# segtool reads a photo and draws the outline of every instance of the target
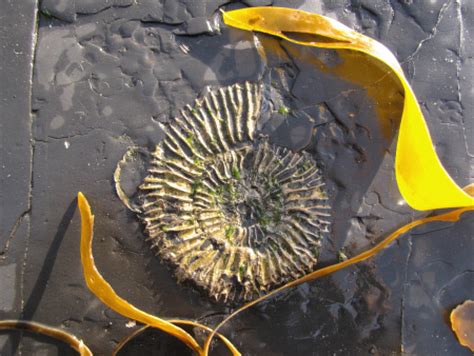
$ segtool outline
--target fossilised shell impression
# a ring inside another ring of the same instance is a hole
[[[179,281],[191,281],[217,300],[240,302],[252,300],[289,280],[293,280],[313,270],[317,261],[322,231],[327,231],[329,223],[324,219],[329,215],[321,176],[312,157],[305,152],[296,153],[286,148],[273,145],[263,136],[256,135],[262,96],[262,85],[247,82],[211,91],[203,98],[196,101],[194,107],[188,106],[165,127],[166,136],[153,152],[148,174],[140,188],[142,196],[139,215],[146,225],[145,230],[161,258],[173,266]]]

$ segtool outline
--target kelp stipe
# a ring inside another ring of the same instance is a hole
[[[222,13],[224,22],[230,26],[249,31],[263,32],[303,46],[309,46],[322,48],[343,49],[357,51],[377,60],[397,76],[404,89],[405,97],[399,131],[395,161],[395,175],[399,189],[403,197],[412,208],[419,210],[427,210],[474,206],[474,198],[470,196],[458,186],[443,167],[436,153],[424,118],[413,91],[408,82],[401,67],[393,54],[382,44],[347,27],[339,22],[321,15],[287,8],[269,7],[252,7]]]

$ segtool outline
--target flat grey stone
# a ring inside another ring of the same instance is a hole
[[[0,139],[0,278],[8,288],[0,292],[0,318],[27,318],[63,328],[83,339],[98,354],[109,354],[119,339],[128,334],[127,320],[108,309],[85,286],[79,256],[79,218],[75,198],[79,190],[88,197],[96,218],[94,252],[99,270],[121,296],[143,309],[161,316],[186,318],[214,323],[229,312],[227,306],[213,303],[189,286],[178,283],[150,249],[138,220],[120,202],[113,188],[113,172],[118,161],[131,145],[150,152],[163,137],[162,126],[209,87],[218,87],[248,80],[265,82],[262,131],[275,143],[311,153],[317,160],[325,179],[332,209],[332,231],[322,245],[320,267],[334,262],[341,251],[350,257],[370,247],[395,228],[421,215],[403,204],[393,174],[398,114],[394,111],[384,135],[377,119],[377,103],[367,95],[366,89],[314,68],[314,61],[330,68],[341,61],[335,51],[310,49],[286,43],[267,35],[238,31],[214,22],[220,10],[266,5],[272,1],[229,2],[224,0],[193,1],[119,0],[45,0],[38,3],[39,25],[35,31],[36,2],[32,0],[0,3],[0,13],[18,16],[4,16],[0,28]],[[412,354],[466,354],[443,319],[448,310],[472,294],[472,247],[472,213],[455,224],[431,224],[415,229],[371,260],[316,281],[289,290],[243,314],[222,330],[247,354],[334,354],[398,354],[401,348]],[[415,2],[411,1],[326,0],[321,2],[274,0],[272,4],[322,13],[383,42],[396,54],[414,88],[442,161],[459,184],[468,184],[472,178],[474,143],[472,72],[473,3],[466,1]],[[0,337],[0,353],[7,355],[19,350],[24,354],[66,354],[69,348],[46,338],[20,338],[14,332],[11,338]],[[184,354],[183,346],[160,332],[149,332],[128,345],[123,354],[149,353]],[[125,176],[127,193],[133,194],[142,167],[133,167]],[[256,39],[264,46],[265,58],[255,47]]]

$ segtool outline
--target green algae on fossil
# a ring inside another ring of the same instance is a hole
[[[307,152],[294,152],[287,148],[271,144],[266,137],[257,132],[262,96],[262,85],[247,82],[209,91],[207,95],[182,109],[180,115],[163,127],[166,135],[152,153],[148,173],[140,187],[141,201],[136,210],[143,221],[148,238],[160,257],[174,267],[176,277],[181,281],[191,281],[216,300],[239,302],[253,300],[274,288],[314,270],[318,256],[322,233],[328,230],[328,209],[323,181],[314,159]],[[118,171],[116,178],[118,195],[123,199]]]

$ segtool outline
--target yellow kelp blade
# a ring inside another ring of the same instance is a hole
[[[90,350],[83,342],[73,335],[66,332],[66,331],[56,328],[50,327],[46,325],[36,322],[24,320],[2,320],[0,323],[0,330],[24,330],[32,332],[39,334],[48,336],[61,341],[67,344],[72,348],[78,352],[82,356],[92,356],[92,352]]]
[[[366,54],[380,61],[396,74],[404,89],[405,99],[399,131],[395,163],[395,173],[398,186],[403,197],[412,208],[419,210],[428,210],[444,208],[474,206],[474,199],[464,192],[454,181],[443,167],[436,153],[425,121],[414,94],[404,75],[403,71],[395,57],[387,48],[380,43],[353,30],[334,20],[320,15],[287,8],[269,7],[253,7],[223,13],[224,22],[228,25],[244,30],[261,32],[276,36],[300,45],[324,48],[355,50]]]
[[[184,342],[187,346],[200,355],[202,354],[202,349],[195,339],[183,329],[167,321],[142,311],[129,303],[117,295],[111,286],[102,276],[95,266],[92,250],[93,230],[94,217],[91,213],[90,207],[84,195],[78,192],[78,204],[81,216],[81,258],[85,280],[88,287],[103,303],[121,315],[126,317],[154,327],[172,335]]]

